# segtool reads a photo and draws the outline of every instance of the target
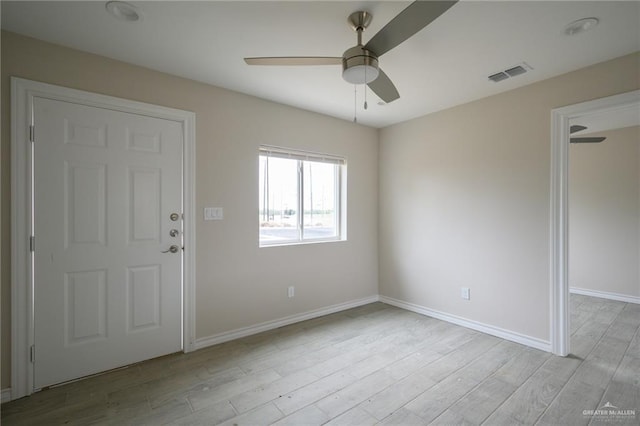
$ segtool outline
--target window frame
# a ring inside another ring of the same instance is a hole
[[[258,155],[259,163],[262,157],[268,157],[279,158],[297,161],[297,216],[296,220],[297,238],[284,240],[262,241],[260,233],[260,225],[258,232],[258,244],[260,248],[268,247],[311,244],[342,241],[346,241],[346,169],[347,161],[345,157],[315,152],[265,145],[260,145]],[[305,238],[304,204],[305,198],[305,179],[304,162],[334,164],[334,189],[335,223],[336,235],[331,237],[311,238]],[[260,199],[258,195],[258,202],[260,205]],[[259,205],[258,210],[263,207]]]

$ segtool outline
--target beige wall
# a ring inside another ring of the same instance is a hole
[[[569,212],[570,216],[569,235],[569,278],[571,287],[636,297],[640,296],[640,127],[629,127],[590,135],[608,137],[601,143],[571,144],[569,158]]]
[[[200,338],[243,327],[377,294],[377,159],[378,143],[376,130],[150,70],[3,32],[2,37],[2,139],[1,147],[2,195],[2,389],[10,386],[10,155],[10,75],[124,98],[193,111],[197,115],[196,141],[197,267],[196,335]],[[258,248],[257,199],[258,195],[257,156],[260,143],[306,149],[346,156],[348,160],[348,241],[290,247]],[[224,207],[224,221],[203,222],[201,213],[204,206]],[[288,300],[286,287],[296,285],[296,297]]]
[[[377,293],[545,340],[549,338],[549,225],[550,109],[640,88],[638,53],[377,131],[368,128],[115,61],[2,32],[2,103],[1,184],[2,277],[2,388],[9,386],[10,348],[10,176],[9,75],[193,111],[197,114],[197,211],[208,205],[225,207],[225,221],[203,222],[198,213],[197,234],[197,337],[205,337],[233,329]],[[340,243],[257,249],[257,146],[262,143],[325,151],[347,156],[349,165],[348,241]],[[471,287],[471,301],[460,300],[460,286]],[[296,285],[296,296],[292,301],[286,298],[286,286]]]
[[[634,90],[640,88],[640,54],[633,54],[517,89],[386,128],[380,131],[379,174],[380,178],[379,211],[380,294],[407,302],[544,340],[549,341],[550,269],[550,111],[554,108]],[[461,299],[459,289],[464,286],[471,288],[471,301]]]

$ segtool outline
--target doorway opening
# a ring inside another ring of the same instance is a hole
[[[551,113],[552,148],[551,159],[551,236],[550,258],[551,325],[550,334],[552,353],[562,356],[570,354],[570,334],[569,273],[569,150],[571,125],[583,120],[591,119],[600,115],[619,115],[629,111],[640,111],[640,90],[634,91],[586,102],[555,109]]]

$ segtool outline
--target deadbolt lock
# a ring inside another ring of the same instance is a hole
[[[181,216],[177,213],[171,213],[170,216],[170,220],[173,221],[177,221],[180,217]]]

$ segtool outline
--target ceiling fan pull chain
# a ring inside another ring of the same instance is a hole
[[[367,78],[367,67],[365,67],[364,72],[365,78],[365,83],[363,87],[364,93],[364,110],[367,110],[368,106],[367,101],[367,84],[366,82],[368,81]]]
[[[354,117],[353,122],[356,123],[357,123],[357,85],[354,84]]]

